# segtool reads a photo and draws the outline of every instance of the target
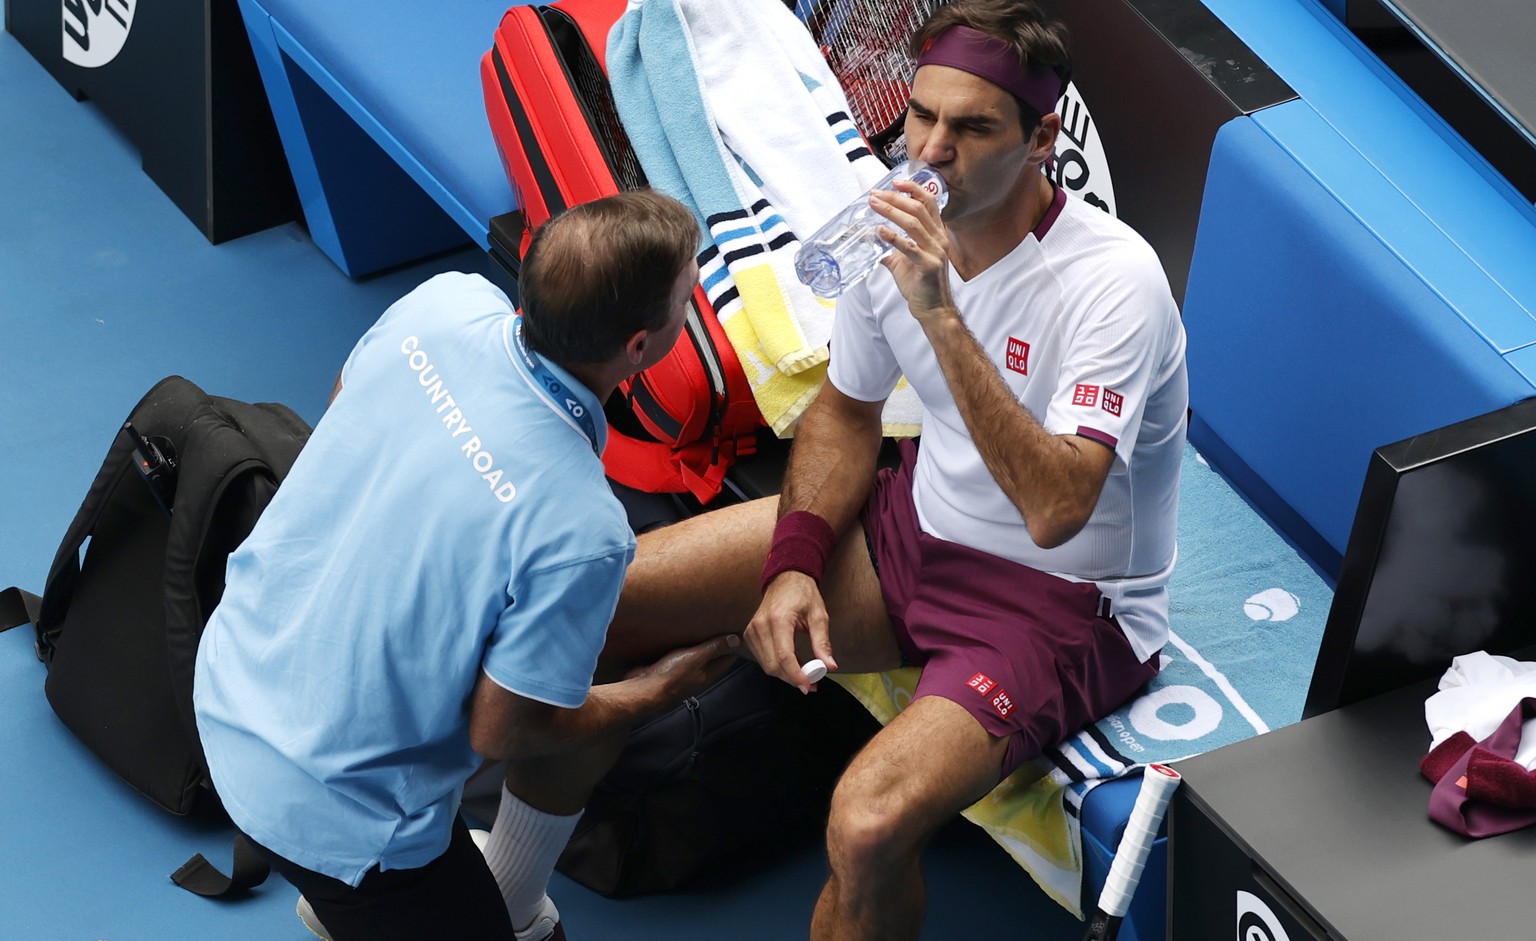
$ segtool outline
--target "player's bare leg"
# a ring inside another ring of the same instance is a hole
[[[827,837],[831,875],[815,907],[811,932],[812,941],[834,941],[914,939],[919,935],[926,898],[919,860],[931,837],[965,808],[983,797],[1000,779],[1006,740],[993,738],[967,711],[949,700],[931,696],[918,699],[886,726],[855,758],[834,792]]]
[[[635,562],[630,567],[605,651],[609,657],[641,663],[668,651],[724,633],[744,631],[761,601],[760,577],[777,517],[777,499],[768,498],[707,513],[640,536]],[[901,663],[862,529],[856,522],[844,535],[829,561],[821,585],[828,613],[832,641],[840,670],[850,672],[890,669]],[[802,661],[811,658],[808,645],[801,644]]]
[[[643,535],[627,577],[597,680],[620,678],[626,664],[648,662],[665,653],[723,633],[744,630],[761,600],[759,578],[777,516],[775,499],[766,499],[720,509]],[[838,664],[845,673],[890,669],[900,665],[900,653],[894,641],[862,529],[855,523],[834,551],[822,582]],[[626,737],[618,734],[583,751],[517,763],[508,769],[507,784],[516,795],[550,813],[570,813],[578,811],[621,751]],[[802,640],[801,660],[812,659],[808,644]]]

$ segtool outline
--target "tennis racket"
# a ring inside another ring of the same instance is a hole
[[[1181,781],[1180,773],[1164,765],[1150,764],[1144,772],[1142,785],[1099,898],[1096,909],[1089,919],[1084,941],[1113,941],[1127,912],[1172,794]]]
[[[863,131],[872,148],[892,164],[907,158],[902,125],[909,99],[914,63],[905,49],[912,32],[945,0],[814,0],[808,3],[801,1],[805,20],[847,98],[855,124]]]

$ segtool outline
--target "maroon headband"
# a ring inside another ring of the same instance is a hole
[[[982,31],[964,25],[955,25],[928,41],[918,59],[917,66],[940,65],[956,68],[978,76],[1010,92],[1042,115],[1053,113],[1064,88],[1064,82],[1056,72],[1047,66],[1029,63],[1028,67],[1021,67],[1018,52],[1010,45]]]

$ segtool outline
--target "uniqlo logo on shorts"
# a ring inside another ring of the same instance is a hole
[[[1124,397],[1120,394],[1106,388],[1102,394],[1102,407],[1105,412],[1118,417],[1122,412]]]
[[[989,677],[981,673],[977,673],[969,680],[967,685],[982,695],[986,695],[992,691],[996,686],[996,682]]]
[[[1094,407],[1098,402],[1100,387],[1092,384],[1076,384],[1073,395],[1072,404],[1077,406]]]
[[[1015,707],[1005,690],[999,690],[998,694],[992,699],[992,705],[999,715],[1006,718]]]
[[[1030,344],[1015,338],[1009,337],[1006,356],[1006,364],[1009,369],[1024,375],[1028,375],[1028,360]]]

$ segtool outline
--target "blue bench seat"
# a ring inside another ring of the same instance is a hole
[[[1220,132],[1213,148],[1185,307],[1195,442],[1229,471],[1330,574],[1337,575],[1371,453],[1377,447],[1503,407],[1536,391],[1536,210],[1325,9],[1311,0],[1203,0],[1297,92],[1299,98],[1232,122]]]
[[[286,0],[241,0],[241,9],[313,240],[347,274],[358,277],[471,243],[487,248],[489,219],[518,207],[499,159],[485,112],[479,78],[479,60],[489,48],[509,0],[435,0],[431,4],[386,0],[364,4]]]

